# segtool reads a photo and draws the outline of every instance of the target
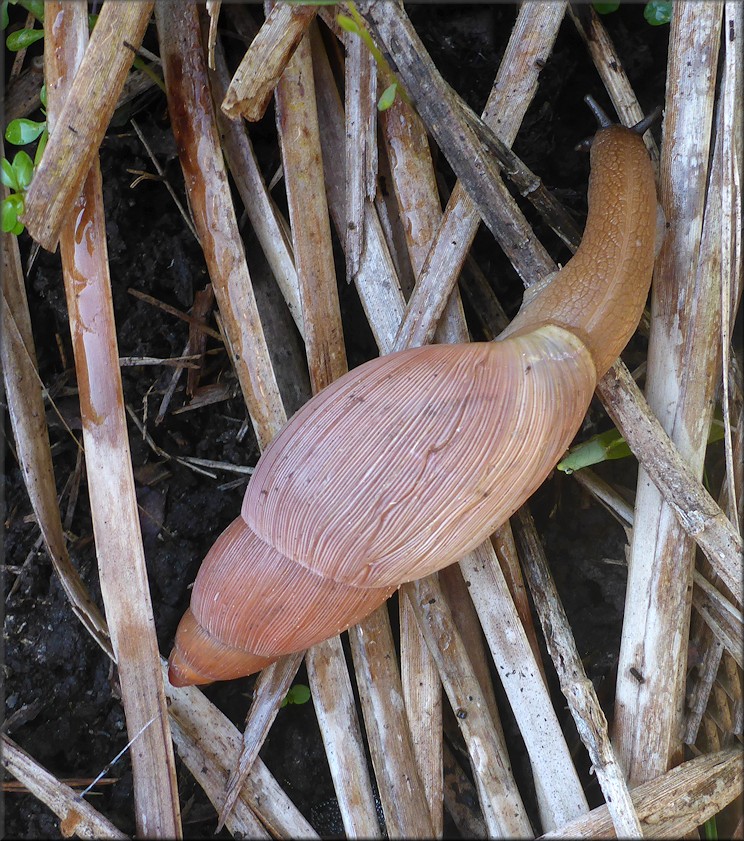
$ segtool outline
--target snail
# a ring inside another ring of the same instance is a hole
[[[635,330],[647,297],[658,240],[656,191],[653,170],[641,137],[650,119],[631,129],[612,125],[602,113],[599,129],[592,142],[587,221],[579,250],[552,280],[529,295],[507,330],[492,342],[424,346],[380,357],[353,369],[308,401],[264,451],[246,490],[240,516],[221,534],[205,558],[194,584],[190,607],[178,626],[168,674],[173,685],[201,684],[253,674],[286,653],[303,650],[357,623],[387,599],[402,583],[422,577],[458,560],[500,526],[543,482],[577,433],[599,378],[608,370]]]

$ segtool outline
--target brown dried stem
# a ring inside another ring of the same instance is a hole
[[[317,12],[317,7],[309,5],[295,5],[284,1],[275,4],[242,60],[227,90],[221,107],[223,112],[232,119],[243,117],[251,122],[261,119],[277,84],[285,68]]]
[[[79,194],[93,162],[118,101],[119,96],[136,51],[139,47],[151,16],[154,2],[106,3],[103,7],[67,99],[56,123],[57,130],[50,132],[49,142],[25,198],[25,210],[23,221],[32,237],[49,251],[54,251],[71,206]],[[53,95],[51,83],[47,77],[49,96]]]
[[[62,263],[79,392],[88,481],[101,588],[120,677],[122,698],[130,739],[137,739],[137,747],[131,753],[135,792],[135,814],[138,833],[152,837],[180,837],[181,831],[176,776],[139,522],[125,416],[107,257],[103,203],[100,170],[95,156],[81,195],[70,205],[67,220],[60,230]],[[65,116],[63,102],[80,62],[87,38],[87,18],[84,3],[46,5],[46,75],[49,86],[49,119],[53,126]]]

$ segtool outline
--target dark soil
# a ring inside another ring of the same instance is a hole
[[[14,452],[10,423],[6,421],[4,686],[7,730],[24,749],[60,778],[94,778],[127,742],[116,671],[75,619],[43,549],[34,548],[39,537]],[[152,90],[116,119],[101,148],[111,274],[121,356],[180,356],[187,339],[187,325],[127,293],[131,287],[185,311],[208,280],[199,248],[160,180],[134,181],[133,171],[153,172],[153,166],[128,120],[134,116],[185,206],[183,181],[169,128],[164,94]],[[624,567],[606,561],[624,559],[625,533],[607,513],[583,496],[576,483],[560,473],[537,493],[533,508],[581,653],[604,698],[611,699],[624,595]],[[201,559],[218,534],[238,512],[245,483],[226,473],[210,479],[170,461],[163,465],[130,422],[132,457],[143,516],[142,525],[160,649],[167,653]],[[589,161],[572,150],[575,144],[593,132],[593,119],[581,99],[588,92],[608,107],[608,100],[571,22],[566,20],[514,150],[582,218]],[[211,355],[203,380],[232,386],[231,398],[181,415],[170,411],[157,428],[153,422],[172,370],[148,366],[122,368],[126,402],[141,419],[147,411],[147,430],[167,453],[251,465],[259,454],[225,354]],[[411,17],[445,78],[480,113],[496,72],[516,13],[511,5],[411,5]],[[282,708],[261,754],[266,763],[314,827],[325,836],[342,832],[312,704]],[[80,422],[59,257],[41,251],[28,272],[27,283],[41,377],[73,430],[79,435]],[[642,6],[630,4],[605,20],[646,111],[663,101],[667,27],[652,28],[642,19]],[[134,833],[130,766],[126,754],[88,799],[127,833]],[[57,818],[30,794],[5,794],[7,837],[60,837]],[[94,596],[100,601],[88,498],[84,481],[69,527],[70,554]],[[488,232],[480,232],[473,254],[510,313],[518,306],[522,288],[500,258]],[[215,812],[186,769],[178,764],[186,837],[214,833]],[[342,306],[350,329],[352,365],[374,354],[354,291],[341,284]],[[76,447],[51,409],[48,414],[59,494],[76,468]],[[207,694],[240,727],[248,707],[253,678],[207,688]],[[271,113],[251,132],[268,182],[280,162]],[[247,222],[243,227],[251,273],[259,280],[266,276],[265,263]],[[618,483],[634,488],[634,467],[628,463],[599,466]],[[599,407],[592,407],[583,435],[609,427]],[[557,260],[565,262],[568,256],[547,233],[544,240]],[[298,406],[308,386],[293,383],[292,410]],[[25,233],[19,239],[25,266],[32,244]],[[172,411],[186,402],[182,385],[171,405]],[[452,186],[451,174],[441,154],[438,163]],[[644,349],[636,345],[629,351],[631,364]],[[286,341],[298,342],[289,326]],[[147,44],[157,49],[152,31]]]

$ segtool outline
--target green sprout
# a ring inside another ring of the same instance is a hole
[[[571,448],[566,457],[557,464],[557,468],[568,475],[583,468],[605,461],[627,457],[632,454],[628,445],[618,430],[614,428],[598,434]],[[724,435],[724,426],[720,410],[716,408],[709,433],[708,440],[709,444],[722,439]]]
[[[36,121],[25,118],[18,118],[11,121],[6,128],[5,139],[14,146],[24,146],[39,140],[33,160],[26,151],[22,150],[16,153],[11,164],[8,158],[0,159],[1,178],[3,185],[9,188],[11,192],[2,202],[0,213],[2,231],[19,235],[25,228],[20,220],[25,208],[25,195],[44,151],[48,138],[47,121]],[[42,105],[46,107],[46,89],[43,84],[40,94]]]
[[[643,14],[645,19],[650,25],[655,26],[663,25],[670,22],[672,13],[672,0],[649,0],[645,5]],[[620,5],[620,2],[596,2],[592,4],[596,12],[601,15],[605,15],[617,11]]]
[[[300,704],[304,704],[310,699],[311,695],[310,688],[303,684],[294,684],[289,690],[286,696],[279,706],[284,707],[292,704],[296,705]]]

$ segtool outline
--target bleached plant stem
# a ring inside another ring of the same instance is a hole
[[[516,517],[518,537],[521,545],[523,565],[543,631],[546,644],[579,734],[588,752],[610,813],[617,837],[642,838],[641,827],[633,806],[622,768],[619,764],[609,737],[607,722],[591,681],[587,678],[575,641],[531,516],[523,506]]]
[[[181,836],[177,781],[136,500],[122,390],[108,262],[100,169],[95,154],[81,194],[73,201],[60,231],[60,248],[79,393],[88,483],[101,589],[120,678],[121,694],[130,738],[137,736],[137,748],[131,752],[135,791],[135,818],[139,835],[172,838]],[[49,87],[49,119],[53,127],[65,116],[64,97],[70,93],[72,77],[79,71],[88,31],[85,3],[46,4],[46,76]]]
[[[710,200],[705,208],[708,151],[711,140],[716,64],[721,31],[722,5],[713,3],[676,6],[671,27],[660,197],[670,226],[658,260],[652,296],[652,318],[647,377],[647,395],[650,406],[697,477],[701,476],[720,354],[716,334],[720,321],[720,218]],[[617,748],[631,783],[636,785],[662,773],[681,759],[680,752],[686,658],[690,617],[689,587],[694,563],[694,545],[644,470],[639,475],[616,695],[614,735]],[[720,137],[711,169],[715,176],[709,192],[720,210]]]
[[[115,108],[126,77],[150,19],[155,4],[151,1],[134,3],[109,3],[102,8],[88,47],[57,122],[59,130],[50,132],[50,140],[25,198],[24,222],[31,236],[46,249],[52,251],[56,248],[61,229],[97,155],[103,137]]]
[[[64,837],[75,835],[81,838],[95,839],[102,838],[124,839],[129,838],[85,800],[80,797],[75,791],[52,775],[6,735],[2,733],[0,740],[2,747],[2,766],[61,819],[60,830]]]

